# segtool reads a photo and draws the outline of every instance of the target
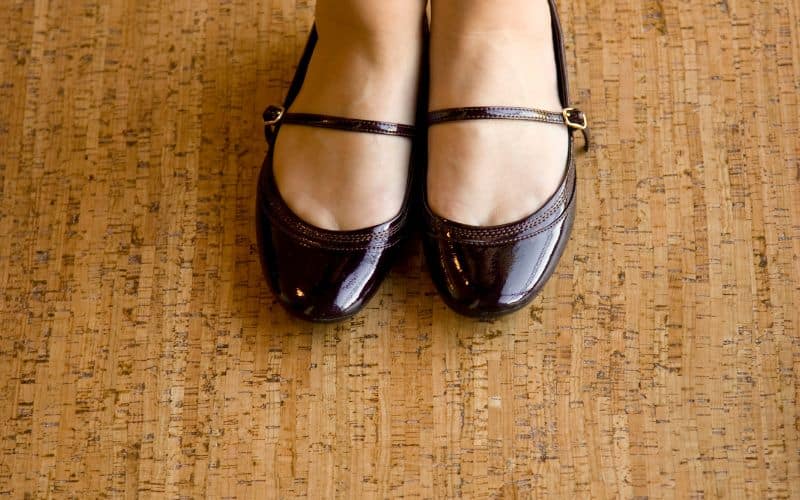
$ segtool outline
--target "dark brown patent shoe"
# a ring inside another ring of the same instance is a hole
[[[303,319],[318,322],[330,322],[344,319],[358,312],[376,292],[384,278],[406,232],[409,208],[410,179],[402,209],[394,218],[378,226],[352,231],[331,231],[316,227],[302,220],[290,210],[279,193],[273,173],[273,151],[280,127],[288,125],[329,128],[357,133],[371,133],[412,138],[416,134],[413,126],[385,122],[354,119],[287,111],[299,92],[318,37],[314,28],[283,106],[271,106],[264,112],[265,132],[270,148],[260,172],[257,195],[257,234],[263,270],[269,284],[280,302],[289,312]]]
[[[423,193],[423,215],[426,228],[423,240],[427,262],[434,282],[446,303],[457,312],[467,316],[490,317],[513,312],[530,303],[553,273],[569,239],[576,212],[576,174],[572,151],[574,139],[571,132],[569,140],[569,153],[564,177],[554,195],[537,211],[524,219],[504,225],[489,227],[469,226],[445,219],[434,214],[427,203],[427,193]],[[570,107],[562,35],[554,2],[550,0],[560,95],[564,110],[556,112],[516,107],[480,107],[445,109],[429,113],[428,126],[460,120],[493,119],[532,121],[566,127],[572,132],[579,130],[584,134],[585,148],[589,146],[586,116],[580,111]]]

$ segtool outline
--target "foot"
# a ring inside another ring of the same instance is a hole
[[[549,4],[547,0],[434,0],[431,39],[431,110],[471,106],[516,106],[559,111],[563,108],[559,95]],[[429,135],[428,202],[433,212],[447,219],[474,226],[491,226],[514,222],[530,215],[545,204],[562,182],[567,158],[568,133],[565,127],[542,123],[494,120],[477,120],[441,124],[431,127]]]
[[[316,22],[319,38],[303,87],[290,111],[408,124],[414,125],[423,37],[422,24],[425,4],[420,0],[318,0]],[[406,191],[412,141],[407,138],[287,125],[281,129],[275,148],[274,167],[276,182],[282,197],[292,211],[309,224],[325,229],[343,231],[370,227],[390,220],[401,211]]]

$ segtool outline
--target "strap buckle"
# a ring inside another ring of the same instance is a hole
[[[567,108],[562,111],[565,124],[570,128],[585,131],[588,127],[588,121],[586,115],[581,111],[576,108]]]
[[[271,105],[263,112],[263,117],[265,126],[273,127],[281,121],[285,114],[286,109],[282,106]]]

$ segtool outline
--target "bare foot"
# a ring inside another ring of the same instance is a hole
[[[409,124],[414,125],[422,49],[424,0],[318,0],[316,22],[319,38],[303,87],[290,111]],[[274,158],[276,182],[283,198],[293,212],[308,223],[321,228],[333,230],[352,230],[373,226],[389,220],[400,211],[406,190],[412,140],[405,138],[289,125],[285,125],[278,136]]]
[[[560,111],[561,107],[548,0],[433,0],[431,63],[431,110],[471,106],[515,106]],[[566,127],[543,123],[495,120],[478,120],[440,124],[429,129],[428,203],[436,214],[454,221],[475,226],[489,226],[513,222],[530,215],[543,205],[557,189],[563,178],[567,159],[568,133]]]

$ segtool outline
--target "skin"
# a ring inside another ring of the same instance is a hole
[[[506,105],[561,110],[547,0],[432,0],[430,109],[486,105]],[[291,110],[413,124],[417,98],[425,3],[421,0],[318,0],[316,18],[320,39],[302,90]],[[536,123],[481,120],[437,125],[429,131],[428,200],[433,211],[446,218],[467,224],[485,226],[511,222],[529,215],[546,202],[559,185],[565,171],[568,135],[564,127]],[[411,139],[292,126],[283,127],[276,146],[275,169],[277,184],[287,204],[299,217],[316,226],[333,230],[348,230],[374,226],[390,219],[399,212],[405,195],[411,147]]]
[[[548,3],[544,0],[435,0],[432,5],[431,76],[431,109],[470,106],[509,105],[561,111]],[[430,206],[435,213],[454,221],[477,226],[497,225],[515,221],[527,216],[543,205],[556,190],[563,177],[567,156],[568,133],[565,127],[538,123],[480,120],[436,125],[430,129],[428,189]]]
[[[302,89],[290,111],[316,113],[414,125],[420,71],[425,3],[419,0],[318,0],[316,16],[319,40]],[[373,226],[389,220],[400,211],[406,190],[411,149],[411,139],[406,138],[286,125],[279,134],[275,154],[275,176],[281,195],[295,214],[316,227],[334,230],[350,230]]]

